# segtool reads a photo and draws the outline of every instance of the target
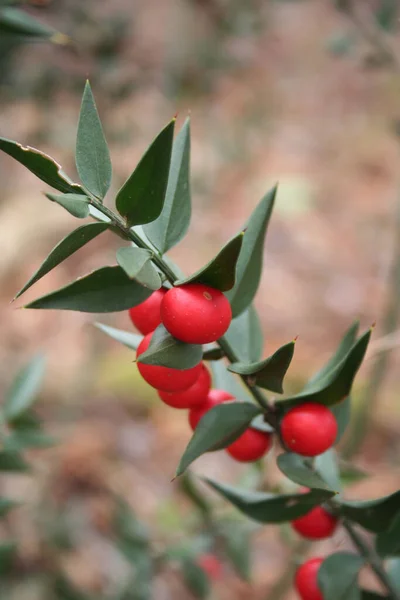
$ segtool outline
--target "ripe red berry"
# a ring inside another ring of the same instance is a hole
[[[233,396],[227,392],[223,390],[211,389],[204,403],[199,407],[192,408],[189,412],[188,419],[189,419],[189,423],[193,431],[194,431],[197,425],[204,415],[212,408],[217,405],[227,401],[234,400]]]
[[[202,362],[190,369],[182,370],[159,366],[149,365],[138,362],[137,364],[139,371],[144,379],[152,386],[159,390],[170,391],[181,391],[186,389],[193,385],[200,374],[202,369]],[[152,332],[144,337],[137,350],[137,358],[146,351],[151,341]]]
[[[167,291],[166,289],[162,288],[157,290],[143,302],[136,306],[129,309],[129,316],[134,326],[144,335],[145,335],[155,330],[161,323],[160,306],[163,298]]]
[[[203,344],[215,341],[223,335],[229,327],[232,317],[231,307],[228,300],[221,291],[202,284],[193,283],[180,286],[168,290],[161,303],[161,320],[168,331],[176,338],[186,343]]]
[[[203,570],[208,576],[211,580],[216,581],[220,579],[222,574],[222,564],[218,558],[214,554],[208,553],[204,553],[197,558],[196,562]]]
[[[193,385],[187,389],[180,392],[173,392],[159,391],[158,393],[162,401],[173,408],[182,409],[186,409],[201,405],[205,402],[211,386],[211,378],[209,372],[203,364],[202,369],[198,378]]]
[[[323,558],[313,558],[302,564],[298,569],[295,576],[295,586],[302,600],[323,600],[323,596],[320,590],[319,590],[317,577],[320,566],[323,561]]]
[[[322,539],[330,537],[334,532],[338,523],[338,518],[332,515],[321,506],[317,506],[312,509],[305,515],[291,522],[293,528],[301,535],[306,538],[315,540],[318,539]]]
[[[289,410],[283,418],[281,424],[281,432],[283,440],[289,449],[298,454],[309,457],[318,455],[326,451],[334,444],[337,434],[337,423],[333,414],[326,406],[316,403],[305,403]]]
[[[240,462],[252,462],[259,459],[271,448],[272,442],[272,436],[266,432],[262,432],[252,428],[248,428],[242,435],[226,448],[226,451],[236,460]]]

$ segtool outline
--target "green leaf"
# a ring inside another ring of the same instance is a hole
[[[314,471],[307,463],[305,459],[298,455],[293,453],[285,453],[278,456],[277,461],[277,465],[284,475],[296,483],[311,489],[319,489],[332,491],[327,482],[324,481],[319,474]],[[338,490],[334,486],[333,490]]]
[[[227,295],[231,305],[233,317],[237,316],[245,310],[251,303],[257,291],[261,276],[265,235],[274,204],[277,189],[275,186],[271,191],[267,193],[253,212],[247,224],[239,257],[236,270],[236,279],[234,287]]]
[[[89,274],[67,285],[28,304],[24,308],[43,309],[55,309],[72,310],[91,313],[101,313],[123,311],[143,302],[151,295],[152,291],[129,279],[123,270],[118,266],[104,267]]]
[[[335,450],[332,448],[315,457],[314,464],[315,469],[324,481],[328,484],[330,488],[338,492],[340,492],[342,488],[338,463],[337,455]]]
[[[384,30],[387,32],[393,31],[396,26],[399,12],[399,8],[397,0],[381,0],[376,11],[375,16],[377,24]]]
[[[388,574],[391,580],[392,584],[398,593],[400,593],[400,559],[398,558],[394,558],[389,561],[388,566]]]
[[[77,218],[84,218],[88,217],[90,213],[89,208],[89,199],[85,196],[78,194],[66,194],[58,195],[50,193],[45,193],[47,198],[63,207],[68,212],[73,216]]]
[[[389,529],[378,534],[375,541],[376,549],[378,553],[381,557],[393,556],[400,555],[400,511]]]
[[[88,600],[91,598],[85,594],[77,588],[61,574],[55,577],[52,588],[54,593],[57,600]]]
[[[214,259],[190,277],[179,280],[174,284],[177,286],[189,283],[201,283],[222,291],[230,290],[234,286],[235,280],[236,266],[243,240],[244,235],[242,232],[233,238],[225,245]]]
[[[187,344],[171,336],[164,326],[158,326],[153,335],[148,349],[138,357],[138,362],[150,365],[162,366],[182,370],[188,369],[194,367],[200,363],[202,358],[202,346],[193,344]]]
[[[5,7],[1,9],[0,16],[0,34],[6,34],[21,37],[19,38],[45,39],[49,39],[57,33],[56,30],[46,25],[41,23],[27,13],[18,9],[10,7]]]
[[[324,600],[361,600],[361,592],[357,583],[359,571],[364,566],[364,559],[358,555],[345,552],[339,552],[329,556],[324,560],[319,569],[318,574],[318,585],[322,592]]]
[[[181,475],[193,461],[203,454],[210,451],[222,449],[226,447],[238,438],[248,427],[253,418],[260,414],[260,409],[256,406],[249,403],[232,402],[218,405],[207,412],[200,421],[181,459],[175,475],[177,476]]]
[[[242,384],[240,379],[228,371],[226,362],[222,360],[220,361],[214,361],[211,366],[213,377],[213,387],[219,389],[225,390],[231,394],[237,399],[247,402],[251,401],[251,397],[243,384]]]
[[[238,576],[242,578],[245,581],[249,582],[251,578],[251,563],[250,558],[251,556],[250,533],[249,529],[241,524],[231,522],[225,527],[222,526],[221,534],[224,544],[224,550],[234,569]]]
[[[259,362],[247,364],[241,363],[233,363],[227,368],[232,372],[242,375],[250,376],[248,378],[254,381],[254,385],[279,393],[283,393],[283,380],[289,366],[293,357],[295,340],[281,347],[271,356]]]
[[[43,355],[38,355],[22,369],[18,373],[6,395],[5,401],[3,409],[5,418],[8,423],[12,423],[14,421],[30,408],[36,398],[42,381],[45,369],[45,360]]]
[[[29,472],[29,466],[19,454],[14,452],[9,452],[2,450],[4,451],[0,451],[0,471],[9,472]]]
[[[36,272],[16,295],[14,299],[20,296],[45,275],[101,233],[110,227],[104,223],[90,223],[79,227],[69,234],[60,242],[56,245]]]
[[[16,543],[12,541],[8,542],[4,542],[0,544],[0,576],[4,576],[7,575],[12,567],[13,562],[16,555],[17,549]]]
[[[333,496],[335,492],[330,492],[326,490],[315,489],[305,494],[300,494],[278,495],[270,493],[260,492],[253,492],[246,490],[237,489],[229,485],[224,484],[208,479],[204,479],[208,484],[240,511],[248,517],[256,521],[264,523],[280,523],[293,520],[308,513],[313,507],[321,504]]]
[[[4,448],[7,452],[18,452],[27,448],[47,448],[55,445],[56,441],[53,437],[48,435],[40,430],[28,429],[25,430],[21,429],[12,433],[5,439]]]
[[[83,95],[80,113],[76,145],[76,165],[78,173],[84,186],[95,196],[102,200],[110,187],[112,175],[112,167],[108,148],[89,82],[87,80]]]
[[[338,404],[332,406],[331,410],[335,417],[338,426],[338,430],[336,438],[335,443],[338,443],[343,435],[350,421],[351,415],[351,398],[352,397],[348,396]]]
[[[203,360],[214,361],[220,360],[224,355],[224,353],[221,348],[217,347],[215,347],[204,351],[203,354]]]
[[[175,118],[160,133],[150,146],[132,174],[119,191],[116,198],[116,207],[120,214],[125,217],[129,226],[151,223],[159,217],[163,208],[168,182]]]
[[[250,305],[248,308],[232,321],[230,326],[224,337],[233,349],[240,362],[252,363],[260,360],[263,350],[263,339],[261,325],[260,321],[254,306]]]
[[[369,477],[369,474],[352,464],[342,459],[339,459],[339,464],[340,476],[343,486],[350,485],[357,482]]]
[[[371,334],[371,329],[363,334],[356,342],[348,353],[336,367],[320,379],[316,380],[312,386],[308,386],[303,391],[296,395],[280,401],[276,403],[276,407],[280,410],[287,410],[292,407],[307,402],[316,402],[329,406],[337,404],[347,398],[350,393],[355,376],[364,358]]]
[[[389,596],[383,596],[380,594],[367,590],[361,590],[361,600],[391,600]]]
[[[117,341],[129,348],[133,350],[136,350],[143,338],[143,336],[126,331],[118,329],[99,323],[94,323],[95,327],[102,331],[107,335]]]
[[[185,235],[189,226],[191,215],[190,170],[190,120],[186,119],[185,123],[173,143],[168,182],[163,209],[158,218],[144,227],[145,232],[151,243],[163,254],[177,244]]]
[[[0,497],[0,518],[2,518],[8,514],[11,510],[18,506],[18,503],[8,498]]]
[[[387,530],[391,527],[394,521],[400,513],[400,490],[391,495],[373,500],[363,501],[350,501],[338,500],[338,507],[341,515],[357,523],[369,531],[376,533]]]
[[[210,585],[208,577],[204,570],[194,561],[187,557],[182,563],[182,573],[185,584],[195,597],[195,598],[204,599],[208,597],[210,592]]]
[[[29,146],[24,146],[17,142],[4,138],[0,138],[0,150],[12,157],[26,167],[40,179],[52,187],[63,193],[68,193],[85,194],[82,188],[77,184],[73,183],[66,174],[62,171],[62,167],[53,159],[44,153],[36,149]]]
[[[204,516],[209,516],[211,513],[211,507],[204,495],[200,492],[195,484],[192,476],[190,471],[186,471],[179,480],[180,489],[191,501],[199,510]]]
[[[158,272],[151,262],[152,255],[151,252],[145,249],[130,247],[124,247],[117,250],[117,262],[126,273],[130,279],[136,279],[139,283],[152,290],[156,290],[160,288],[162,284],[161,278]]]
[[[121,498],[117,498],[115,507],[114,518],[114,526],[115,532],[119,540],[123,540],[142,547],[147,547],[149,542],[149,535],[147,529],[142,522],[138,520],[135,514],[126,501]]]

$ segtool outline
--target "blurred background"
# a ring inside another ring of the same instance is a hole
[[[5,35],[0,23],[0,135],[40,148],[58,160],[71,178],[77,178],[73,159],[78,113],[85,79],[89,76],[112,155],[114,174],[109,198],[113,197],[155,135],[176,112],[180,126],[189,113],[192,120],[192,181],[193,217],[189,234],[170,254],[187,274],[204,264],[244,222],[264,193],[278,180],[279,190],[266,244],[263,280],[255,302],[264,328],[266,354],[298,335],[295,357],[288,375],[288,392],[296,390],[327,357],[351,322],[359,318],[364,329],[376,321],[374,340],[356,383],[354,422],[359,424],[344,440],[344,451],[355,454],[355,463],[373,476],[350,487],[349,496],[376,496],[399,488],[400,374],[397,346],[400,341],[397,308],[400,289],[400,156],[397,132],[400,115],[400,70],[388,54],[399,54],[397,2],[362,1],[360,21],[339,10],[344,2],[328,0],[113,0],[30,0],[21,10],[70,37],[71,43],[25,43]],[[76,226],[73,218],[43,196],[46,186],[8,156],[0,155],[0,388],[4,392],[18,368],[40,350],[47,355],[47,370],[38,408],[47,429],[60,440],[55,448],[31,452],[35,475],[6,477],[2,489],[25,502],[6,525],[20,537],[18,577],[6,585],[8,599],[43,599],[43,537],[40,520],[45,512],[50,529],[63,525],[71,540],[60,550],[60,567],[78,589],[91,593],[108,593],[122,568],[107,540],[111,492],[121,496],[150,529],[152,538],[161,544],[170,539],[193,539],[202,522],[178,483],[171,484],[176,465],[190,436],[186,413],[166,408],[137,375],[133,353],[107,338],[92,326],[93,316],[70,312],[18,310],[10,301],[58,241]],[[255,530],[252,547],[253,583],[242,583],[227,561],[213,591],[215,598],[293,599],[287,564],[303,548],[286,528],[271,527]],[[118,240],[107,232],[53,271],[26,294],[28,301],[114,260]],[[256,468],[237,466],[224,452],[203,457],[194,465],[194,472],[251,485],[260,475]],[[193,597],[174,568],[155,577],[155,600]],[[103,323],[133,331],[127,313],[101,317]],[[262,476],[266,489],[279,483],[273,462],[267,459]],[[333,541],[313,547],[321,553],[347,544],[339,531]]]

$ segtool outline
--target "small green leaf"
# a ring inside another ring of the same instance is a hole
[[[160,288],[162,284],[161,278],[158,272],[151,262],[152,255],[151,252],[145,249],[130,247],[122,247],[117,252],[117,262],[126,273],[130,279],[136,279],[139,283],[152,290],[156,290]]]
[[[332,406],[331,410],[335,417],[338,426],[338,430],[336,438],[335,443],[338,443],[342,437],[350,421],[351,415],[351,396],[348,396],[338,404]]]
[[[211,366],[213,377],[213,387],[219,389],[225,390],[231,394],[237,399],[246,402],[251,402],[251,396],[239,378],[228,371],[227,365],[223,359],[219,361],[213,361]]]
[[[4,576],[7,575],[12,567],[13,562],[17,552],[17,547],[15,542],[11,541],[9,542],[4,542],[0,544],[0,576]]]
[[[100,323],[94,323],[95,327],[102,331],[107,335],[117,341],[129,348],[133,350],[136,350],[143,338],[143,336],[126,331],[117,329]]]
[[[88,217],[90,213],[89,208],[89,199],[85,196],[78,194],[66,194],[58,195],[50,193],[45,193],[47,198],[63,207],[68,212],[73,216],[77,218],[84,218]]]
[[[209,503],[203,494],[199,490],[194,482],[193,478],[190,471],[186,471],[179,480],[180,489],[191,501],[200,511],[204,516],[209,516],[211,513],[211,507]]]
[[[177,244],[185,235],[189,226],[191,215],[190,170],[190,120],[187,119],[173,144],[168,182],[163,209],[158,218],[144,227],[147,236],[152,244],[163,254]]]
[[[90,223],[79,227],[69,234],[60,242],[53,249],[39,268],[24,286],[16,295],[14,299],[20,296],[45,275],[101,233],[110,228],[106,223]]]
[[[221,348],[215,347],[216,348],[211,348],[203,352],[203,360],[214,361],[220,360],[220,359],[224,357],[224,353]]]
[[[43,378],[45,367],[45,360],[42,355],[38,355],[23,368],[17,375],[7,393],[3,409],[5,418],[8,423],[11,423],[20,417],[23,413],[29,409],[35,400],[37,395]]]
[[[0,451],[0,471],[9,472],[29,472],[29,466],[19,454],[14,452]]]
[[[343,486],[350,485],[357,482],[369,477],[368,473],[352,464],[342,459],[339,459],[339,464],[340,476]]]
[[[204,570],[193,560],[187,557],[182,563],[182,572],[184,581],[189,590],[191,591],[195,598],[204,599],[208,597],[210,592],[210,585],[208,577]]]
[[[12,509],[18,506],[18,503],[10,499],[6,498],[1,498],[0,496],[0,518],[2,518],[8,514]]]
[[[204,479],[210,486],[240,511],[248,517],[256,521],[264,523],[280,523],[290,521],[306,514],[315,506],[319,505],[332,497],[334,493],[327,490],[315,489],[305,494],[278,495],[264,492],[253,492],[246,490],[237,489],[229,485],[224,484],[208,479]]]
[[[117,498],[114,515],[114,526],[115,532],[118,538],[138,545],[142,547],[147,547],[149,542],[149,535],[147,529],[142,522],[138,520],[135,514],[126,501],[121,498]]]
[[[389,561],[388,566],[388,574],[391,580],[393,586],[399,594],[400,592],[400,558],[394,558]]]
[[[200,421],[182,457],[176,472],[177,476],[181,475],[191,463],[203,454],[210,451],[222,449],[226,447],[238,438],[248,427],[253,418],[260,414],[260,409],[256,406],[249,403],[232,402],[221,404],[216,406],[206,413]]]
[[[315,381],[313,385],[308,385],[303,391],[296,395],[280,401],[276,403],[276,407],[280,410],[287,410],[292,407],[307,402],[315,402],[330,406],[339,403],[349,396],[355,376],[364,358],[371,334],[371,330],[368,330],[357,340],[351,349],[338,365],[334,369],[329,371],[324,377]]]
[[[375,541],[377,553],[382,557],[383,557],[400,555],[400,511],[389,529],[378,534]]]
[[[119,191],[116,198],[116,207],[120,214],[125,217],[129,226],[151,223],[159,217],[163,208],[168,182],[175,118],[160,133],[150,146],[132,174]]]
[[[41,23],[27,13],[18,9],[11,7],[3,7],[0,13],[0,34],[4,34],[16,36],[20,38],[35,39],[49,39],[57,33],[56,30],[46,25]]]
[[[67,175],[62,171],[62,167],[53,159],[44,153],[36,149],[29,146],[24,146],[17,142],[4,138],[0,138],[0,150],[12,157],[26,167],[40,179],[52,187],[63,193],[85,194],[82,188],[77,184],[73,183]]]
[[[372,532],[377,533],[387,530],[391,527],[397,517],[400,513],[400,490],[391,495],[373,500],[363,501],[350,501],[338,500],[338,507],[341,515],[357,523],[366,529]]]
[[[87,80],[83,95],[80,113],[76,145],[76,165],[78,173],[84,186],[95,196],[102,200],[110,187],[112,174],[112,167],[108,148],[89,82]]]
[[[279,468],[291,481],[311,489],[319,489],[332,491],[327,483],[323,480],[319,474],[314,471],[307,463],[305,459],[298,455],[293,453],[285,453],[278,456],[277,460],[277,464]],[[337,487],[332,489],[336,491]]]
[[[315,457],[314,465],[315,469],[324,481],[328,484],[330,488],[338,492],[340,492],[342,488],[338,461],[336,451],[332,448]]]
[[[242,375],[250,376],[255,385],[278,393],[283,393],[283,380],[289,366],[293,357],[295,342],[294,340],[278,349],[273,355],[259,362],[247,364],[241,363],[233,363],[227,368],[232,372]]]
[[[272,211],[277,189],[276,187],[268,192],[253,212],[247,224],[241,250],[237,264],[235,285],[227,295],[231,305],[233,317],[237,316],[245,310],[251,303],[257,291],[261,276],[263,257],[264,242],[268,224]]]
[[[359,571],[364,566],[364,559],[358,555],[345,552],[339,552],[329,556],[324,560],[319,569],[318,574],[318,585],[322,592],[324,600],[361,600],[361,592],[357,583]]]
[[[363,590],[362,588],[361,593],[361,600],[390,600],[392,599],[388,596],[383,596],[380,594],[367,590]]]
[[[240,362],[252,363],[260,360],[263,350],[263,339],[261,325],[260,321],[254,306],[250,305],[248,308],[232,321],[230,326],[224,337],[233,349]]]
[[[104,267],[89,274],[62,288],[31,302],[24,308],[45,309],[55,309],[72,310],[91,313],[100,313],[124,311],[144,301],[151,295],[152,291],[129,279],[123,270],[118,266]]]
[[[164,326],[160,325],[155,331],[153,335],[148,349],[138,358],[138,362],[150,365],[162,366],[181,370],[190,369],[200,363],[202,358],[202,346],[193,344],[187,344],[171,336]]]
[[[12,432],[6,439],[4,445],[4,449],[8,452],[17,452],[29,448],[47,448],[55,445],[56,441],[53,437],[48,435],[40,430],[28,429],[22,430]]]
[[[214,259],[190,277],[179,280],[174,284],[177,286],[189,283],[201,283],[222,291],[230,290],[233,286],[235,281],[236,266],[243,240],[244,234],[240,233],[231,240],[225,245]]]

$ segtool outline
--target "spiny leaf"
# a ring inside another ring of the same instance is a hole
[[[184,581],[186,585],[195,597],[203,600],[209,596],[210,590],[210,585],[208,577],[204,570],[193,560],[188,557],[186,557],[182,564],[182,572]]]
[[[146,364],[166,367],[183,370],[191,368],[199,364],[202,358],[202,346],[193,344],[187,344],[171,336],[164,326],[160,325],[155,331],[153,335],[148,349],[138,357],[138,362]]]
[[[338,507],[341,515],[357,523],[366,529],[375,533],[388,530],[400,513],[400,490],[390,495],[373,500],[363,501],[350,501],[338,500]]]
[[[41,23],[27,13],[18,9],[11,7],[2,7],[0,14],[0,34],[13,35],[25,40],[34,39],[38,40],[41,39],[50,39],[57,33],[56,30],[46,25]]]
[[[45,359],[43,355],[36,355],[24,368],[19,371],[6,395],[5,401],[3,409],[5,419],[8,423],[12,423],[27,411],[31,406],[35,400],[42,381],[45,369]]]
[[[291,480],[300,485],[313,489],[319,489],[332,491],[327,483],[323,480],[321,476],[310,467],[305,459],[298,455],[293,453],[285,453],[278,456],[277,460],[277,464],[280,470]]]
[[[142,336],[131,332],[118,329],[99,323],[94,323],[95,327],[102,331],[107,335],[117,341],[129,348],[133,350],[137,350],[137,348],[142,340]]]
[[[21,455],[16,452],[9,452],[4,450],[0,452],[0,471],[9,472],[27,472],[30,470],[29,466],[22,457]]]
[[[400,555],[400,511],[389,529],[378,534],[375,541],[376,549],[378,553],[381,557],[393,556]]]
[[[315,470],[324,481],[328,484],[330,488],[338,492],[340,492],[342,488],[338,458],[335,450],[332,448],[315,457],[314,464]]]
[[[152,290],[156,290],[160,288],[162,284],[161,278],[158,272],[151,262],[152,255],[151,252],[145,249],[130,247],[124,247],[117,250],[117,262],[126,273],[130,279],[134,279],[146,287]]]
[[[359,572],[364,564],[364,559],[358,555],[345,552],[339,552],[329,556],[322,563],[318,571],[318,585],[322,592],[324,600],[360,600],[361,596],[361,592],[358,586],[357,581]]]
[[[263,339],[261,325],[256,310],[251,304],[248,308],[237,317],[233,319],[229,328],[224,337],[228,342],[241,362],[252,363],[260,360],[263,349]]]
[[[88,217],[90,213],[89,208],[89,199],[85,196],[78,194],[66,194],[58,195],[50,193],[45,193],[46,197],[52,201],[62,206],[68,212],[73,216],[77,218],[84,218]]]

